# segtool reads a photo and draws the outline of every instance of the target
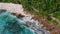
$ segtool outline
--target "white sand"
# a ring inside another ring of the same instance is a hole
[[[21,4],[17,4],[9,3],[0,3],[0,9],[5,9],[9,11],[17,14],[21,14],[25,16],[27,16],[31,18],[34,16],[30,14],[26,14],[24,10],[23,9]]]

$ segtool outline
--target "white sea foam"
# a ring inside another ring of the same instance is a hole
[[[28,17],[23,17],[22,20],[27,23],[24,24],[31,29],[37,34],[50,34],[50,33],[47,29],[46,31],[46,27],[43,27],[43,24],[41,24],[37,21]]]

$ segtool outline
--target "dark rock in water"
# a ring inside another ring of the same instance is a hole
[[[6,10],[2,9],[0,9],[0,13],[6,12]]]
[[[2,14],[0,10],[0,34],[36,34],[28,28],[29,27],[24,26],[24,21],[23,21],[19,19],[15,16],[14,16],[9,12],[3,12]]]
[[[16,16],[18,17],[16,18],[20,18],[24,17],[24,16],[20,14]]]
[[[16,18],[20,18],[24,17],[24,15],[13,13],[12,14],[16,16],[18,17]]]

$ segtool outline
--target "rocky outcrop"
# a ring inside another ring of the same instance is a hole
[[[50,34],[60,34],[60,27],[57,26],[53,24],[46,19],[45,19],[41,16],[36,15],[32,18],[36,20],[37,20],[42,24],[43,24],[44,27],[46,27],[46,29],[50,31]]]

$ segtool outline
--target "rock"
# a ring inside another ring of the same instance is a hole
[[[25,25],[31,29],[34,30],[35,33],[38,34],[50,34],[50,32],[47,32],[49,31],[44,28],[46,27],[42,27],[44,26],[37,21],[28,17],[23,17],[22,20],[27,23]]]

